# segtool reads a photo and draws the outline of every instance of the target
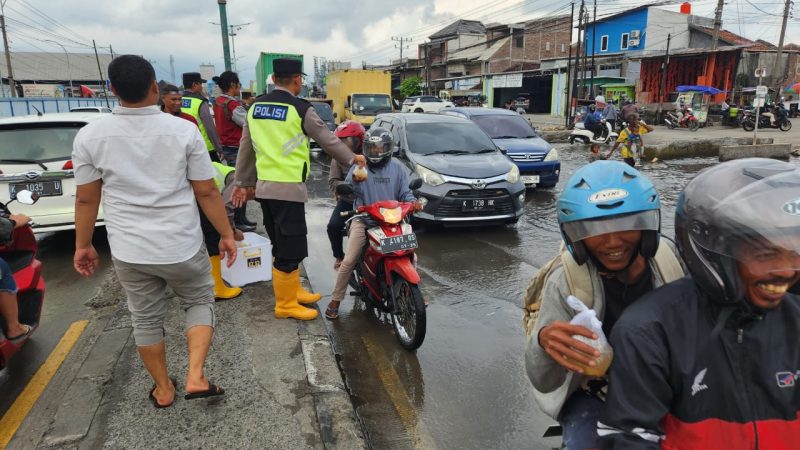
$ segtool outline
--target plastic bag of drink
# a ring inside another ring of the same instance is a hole
[[[597,318],[596,311],[587,307],[580,299],[571,295],[567,298],[567,302],[577,313],[570,322],[570,324],[582,326],[588,329],[599,337],[596,339],[592,339],[579,335],[573,335],[572,337],[594,348],[600,352],[600,356],[595,360],[596,366],[587,366],[578,362],[574,362],[584,370],[585,375],[593,377],[602,377],[607,371],[613,357],[613,350],[609,343],[602,329],[602,322]]]
[[[354,169],[353,176],[353,180],[358,181],[364,181],[367,179],[368,175],[366,168],[360,165],[359,165]]]

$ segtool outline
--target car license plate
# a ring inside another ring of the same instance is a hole
[[[414,233],[384,238],[380,240],[381,251],[384,253],[389,253],[416,248],[418,247],[416,236]]]
[[[528,176],[522,176],[521,179],[524,184],[538,184],[540,180],[540,176],[538,175],[532,175]]]
[[[27,190],[37,194],[41,197],[61,196],[63,195],[62,188],[62,184],[60,180],[55,180],[53,181],[46,181],[22,183],[14,183],[9,185],[10,198],[15,198],[18,191]]]
[[[480,211],[495,210],[495,199],[471,199],[469,200],[462,200],[462,211]]]

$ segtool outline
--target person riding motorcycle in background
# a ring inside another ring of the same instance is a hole
[[[327,226],[327,233],[331,244],[333,255],[335,259],[334,270],[338,270],[344,257],[343,242],[346,218],[342,217],[340,212],[349,211],[353,209],[354,196],[341,196],[336,193],[336,187],[343,183],[352,165],[346,166],[332,159],[331,163],[328,182],[331,191],[337,203],[332,213]],[[359,122],[348,120],[341,123],[335,131],[335,135],[340,139],[356,154],[361,154],[366,130]]]
[[[602,113],[597,110],[596,106],[593,104],[588,106],[588,111],[584,120],[584,125],[585,129],[593,132],[595,138],[601,135],[603,131],[602,117]]]
[[[345,180],[346,184],[352,184],[355,195],[354,208],[386,200],[394,200],[402,202],[415,202],[415,211],[421,210],[421,204],[417,201],[409,187],[408,178],[402,163],[392,158],[393,146],[392,142],[393,138],[390,131],[380,126],[369,130],[364,138],[363,153],[366,158],[368,175],[366,180],[354,176],[356,165],[351,168]],[[351,221],[347,248],[342,262],[339,268],[335,286],[325,316],[329,319],[337,319],[340,303],[344,298],[350,277],[361,256],[367,238],[366,233],[368,226],[362,219],[357,217]]]

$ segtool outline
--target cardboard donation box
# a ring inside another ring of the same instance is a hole
[[[226,259],[222,259],[222,276],[225,281],[232,286],[239,287],[252,283],[271,280],[272,270],[272,264],[271,243],[269,239],[258,234],[249,232],[244,234],[244,240],[237,243],[237,257],[233,265],[228,269]]]

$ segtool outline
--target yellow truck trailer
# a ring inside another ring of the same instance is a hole
[[[380,113],[391,112],[393,109],[391,95],[391,73],[387,71],[349,69],[330,72],[327,76],[326,82],[327,90],[327,98],[333,101],[333,109],[336,114],[337,125],[346,120],[355,120],[368,128],[374,121],[375,117]]]

